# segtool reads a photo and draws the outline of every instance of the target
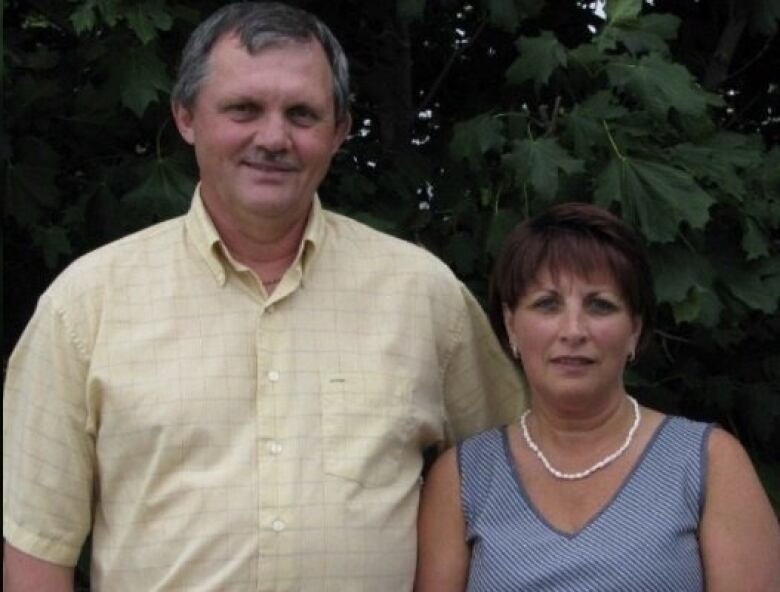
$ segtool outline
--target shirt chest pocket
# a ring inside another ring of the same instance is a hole
[[[411,394],[408,380],[395,380],[386,376],[364,373],[340,373],[323,376],[321,385],[323,456],[323,468],[325,473],[356,481],[368,487],[384,486],[396,478],[405,447],[410,445],[412,420],[410,409]]]

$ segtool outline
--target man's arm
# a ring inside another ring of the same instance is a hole
[[[3,592],[73,592],[74,568],[60,565],[45,561],[23,552],[4,542],[3,569]]]
[[[5,569],[4,578],[9,586],[19,584],[21,589],[51,589],[37,585],[37,579],[25,586],[26,579],[48,573],[47,566],[57,571],[57,566],[74,566],[91,527],[95,447],[88,429],[88,410],[85,383],[89,364],[84,348],[83,331],[78,332],[85,323],[78,317],[69,325],[51,297],[44,294],[9,360],[3,399],[3,526]]]
[[[444,388],[445,406],[450,430],[448,434],[451,444],[487,429],[513,422],[527,404],[523,385],[518,371],[502,350],[483,310],[468,289],[460,284],[462,307],[454,330],[456,334],[455,345],[444,372]]]

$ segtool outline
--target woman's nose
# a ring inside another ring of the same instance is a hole
[[[580,341],[586,338],[587,334],[587,330],[584,317],[583,312],[580,308],[572,307],[568,307],[562,312],[560,326],[560,337],[566,341]]]

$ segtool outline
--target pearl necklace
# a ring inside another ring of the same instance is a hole
[[[530,413],[530,409],[524,412],[519,420],[524,438],[529,448],[534,452],[548,472],[558,479],[569,480],[575,480],[582,479],[587,477],[596,471],[608,465],[624,453],[631,443],[641,420],[641,415],[638,403],[635,398],[627,395],[628,400],[632,403],[634,415],[634,420],[622,445],[615,451],[597,462],[589,468],[579,472],[571,473],[566,473],[558,470],[552,466],[537,444],[531,437],[527,428],[526,419]]]

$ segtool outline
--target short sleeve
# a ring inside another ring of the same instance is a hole
[[[90,528],[94,471],[94,438],[87,428],[88,415],[85,400],[88,354],[62,310],[58,310],[51,298],[45,293],[10,358],[6,376],[3,405],[3,531],[5,540],[23,552],[57,564],[74,566]]]
[[[444,387],[445,410],[447,416],[449,440],[458,441],[492,427],[511,423],[525,406],[526,397],[518,371],[502,350],[482,308],[466,287],[460,284],[460,295],[462,302],[452,353],[445,366]]]

